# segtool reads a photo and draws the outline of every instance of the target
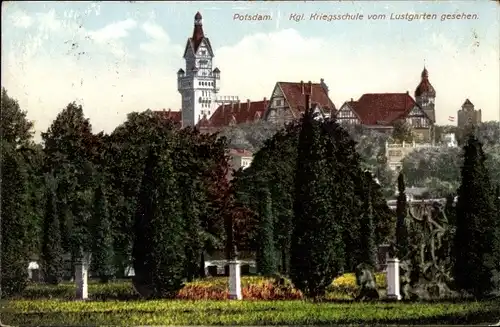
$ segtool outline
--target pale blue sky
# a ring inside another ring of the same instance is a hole
[[[82,103],[96,130],[110,131],[124,120],[127,112],[149,108],[180,108],[180,96],[176,89],[176,71],[183,66],[182,53],[187,38],[192,33],[193,17],[198,10],[202,13],[205,32],[210,39],[215,53],[214,63],[222,70],[221,95],[234,95],[255,100],[270,96],[274,83],[279,80],[299,81],[324,79],[331,89],[331,97],[338,108],[345,101],[372,92],[413,92],[418,83],[425,60],[430,75],[430,79],[437,92],[436,106],[438,122],[445,123],[449,115],[456,116],[456,111],[467,97],[482,110],[487,120],[498,120],[500,110],[499,97],[499,6],[493,1],[455,1],[434,3],[429,1],[282,2],[238,1],[234,2],[158,2],[137,3],[123,2],[110,3],[4,2],[2,6],[2,65],[2,83],[36,121],[38,130],[45,130],[61,108],[70,101],[77,100]],[[293,13],[309,15],[314,12],[327,14],[362,13],[366,16],[363,21],[291,21],[287,18]],[[436,21],[368,21],[366,15],[375,13],[400,14],[409,12],[438,14]],[[234,13],[249,14],[271,14],[274,20],[266,22],[233,21]],[[460,12],[478,14],[478,20],[440,21],[439,15]]]

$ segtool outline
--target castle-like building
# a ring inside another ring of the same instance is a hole
[[[390,132],[397,121],[403,120],[411,125],[418,142],[433,142],[433,128],[436,120],[435,107],[436,91],[430,82],[428,70],[424,67],[413,98],[408,91],[400,93],[365,93],[356,101],[352,99],[337,109],[329,96],[329,89],[324,80],[320,78],[320,83],[285,82],[281,81],[276,82],[269,99],[265,97],[258,101],[242,101],[236,96],[219,96],[221,70],[213,65],[214,52],[210,40],[204,35],[202,16],[198,11],[194,18],[193,34],[187,40],[183,56],[186,66],[178,70],[177,75],[178,90],[182,100],[182,107],[180,111],[156,111],[162,116],[178,122],[182,127],[195,126],[204,131],[211,132],[227,126],[256,122],[260,120],[283,124],[299,118],[306,107],[304,93],[306,87],[310,95],[310,106],[325,118],[335,116],[340,123],[360,125],[383,131]]]

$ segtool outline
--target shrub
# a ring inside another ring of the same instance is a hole
[[[279,277],[269,278],[254,276],[245,276],[241,278],[243,298],[251,300],[288,300],[303,299],[302,293],[294,288],[289,279]],[[229,297],[228,277],[210,277],[188,283],[177,293],[176,298],[186,300],[225,300]],[[114,300],[131,300],[140,298],[129,280],[116,281],[108,284],[102,284],[92,280],[89,284],[89,298],[93,300],[105,301]],[[64,282],[58,286],[33,284],[29,285],[22,295],[22,299],[74,299],[76,292],[76,284]],[[358,291],[354,274],[348,273],[335,279],[327,290],[327,299],[352,299]],[[385,275],[378,273],[376,277],[378,288],[386,288]]]

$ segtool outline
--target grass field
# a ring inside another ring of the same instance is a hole
[[[58,286],[30,285],[21,297],[9,301],[2,310],[2,323],[15,326],[42,326],[135,325],[305,325],[317,324],[456,324],[491,323],[500,320],[500,305],[496,302],[426,303],[391,303],[387,302],[357,303],[352,301],[352,297],[357,292],[353,274],[347,274],[335,280],[329,288],[327,297],[330,301],[319,303],[301,300],[300,294],[288,285],[277,288],[272,280],[259,277],[243,277],[242,287],[246,296],[244,301],[220,301],[227,298],[228,279],[223,277],[205,279],[189,283],[179,293],[178,300],[143,301],[138,299],[129,281],[120,281],[107,284],[90,283],[89,288],[90,301],[75,301],[75,284],[67,283]],[[385,286],[384,276],[379,274],[376,281],[382,290]]]
[[[85,302],[54,300],[40,300],[26,301],[20,300],[9,303],[2,314],[2,321],[7,324],[18,326],[46,326],[121,325],[248,325],[293,325],[326,324],[464,324],[494,322],[494,317],[500,317],[500,307],[498,303],[486,302],[426,304],[422,303],[314,303],[302,301],[184,301],[180,300],[160,301]]]

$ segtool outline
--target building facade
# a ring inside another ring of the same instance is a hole
[[[468,99],[466,99],[461,108],[457,113],[457,124],[459,128],[465,128],[480,124],[482,120],[482,116],[481,109],[475,110],[474,104]]]
[[[183,57],[185,61],[185,69],[180,68],[177,74],[177,78],[178,90],[182,98],[182,127],[195,126],[204,117],[210,118],[213,113],[219,104],[224,103],[232,103],[240,101],[236,96],[217,96],[220,89],[220,71],[218,67],[213,68],[213,63],[214,53],[209,39],[204,34],[202,22],[202,16],[198,11],[194,18],[194,27],[192,37],[188,38],[185,48]]]
[[[329,89],[322,78],[320,83],[286,82],[277,82],[273,90],[268,107],[263,118],[268,121],[279,124],[285,124],[297,119],[304,112],[306,107],[304,94],[306,90],[310,93],[310,105],[313,110],[324,118],[328,118],[335,113],[336,109],[328,94]]]
[[[336,114],[339,123],[357,125],[363,125],[369,128],[385,132],[392,132],[393,127],[396,122],[403,120],[412,127],[415,137],[418,142],[431,142],[434,122],[413,98],[407,93],[382,93],[364,94],[356,101],[352,100],[344,103]]]

